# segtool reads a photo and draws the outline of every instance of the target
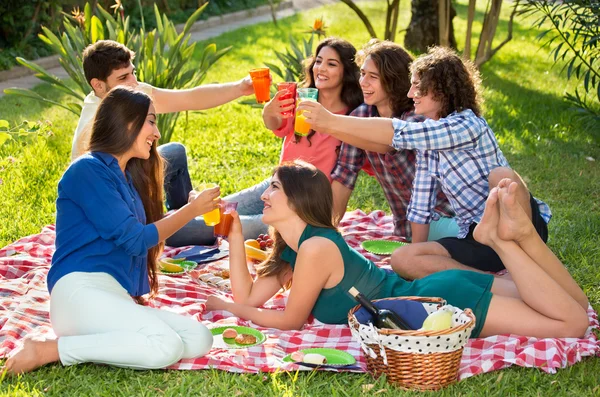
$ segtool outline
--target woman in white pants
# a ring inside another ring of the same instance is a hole
[[[22,348],[6,361],[5,367],[10,374],[27,372],[47,363],[59,361],[64,365],[91,362],[138,369],[164,368],[182,359],[202,356],[210,350],[213,336],[204,325],[188,317],[138,304],[144,294],[157,292],[157,262],[162,250],[162,242],[192,219],[217,207],[220,188],[191,193],[189,202],[174,214],[164,218],[162,182],[163,163],[156,149],[160,134],[156,126],[155,110],[150,97],[129,88],[116,87],[104,98],[96,114],[88,153],[80,157],[70,165],[58,185],[56,233],[56,249],[47,281],[50,294],[50,317],[57,340],[26,339]]]

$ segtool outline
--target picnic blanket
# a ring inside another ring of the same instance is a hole
[[[260,330],[267,336],[267,340],[261,345],[247,349],[231,350],[214,348],[203,358],[183,360],[173,365],[170,369],[187,369],[191,370],[213,368],[233,372],[273,372],[279,370],[311,369],[282,361],[286,355],[300,349],[319,347],[335,348],[348,352],[358,360],[355,366],[342,369],[330,368],[326,370],[366,372],[366,363],[359,344],[353,340],[349,328],[344,325],[326,325],[312,318],[302,331],[284,331],[259,327],[241,319],[232,317],[226,312],[204,312],[204,301],[209,294],[227,294],[197,278],[202,271],[226,269],[229,261],[225,258],[207,265],[203,270],[196,270],[178,277],[163,275],[159,276],[160,285],[159,296],[148,303],[153,306],[190,316],[210,327],[229,324],[252,326]],[[49,297],[46,284],[46,277],[54,250],[55,232],[54,226],[46,226],[39,234],[26,237],[0,250],[0,357],[5,356],[19,346],[25,336],[34,335],[54,336],[49,320]],[[590,326],[585,338],[541,339],[512,335],[503,335],[470,340],[465,348],[458,376],[464,378],[514,365],[539,368],[550,373],[579,361],[586,356],[600,355],[600,344],[591,329],[599,327],[597,315],[590,306],[588,311]],[[359,243],[367,239],[394,239],[391,217],[378,210],[367,215],[357,210],[346,214],[339,227],[349,244],[370,259],[385,267],[382,257],[364,251]],[[281,309],[285,306],[286,294],[277,294],[264,307]],[[164,251],[167,256],[174,256],[185,248],[168,248]]]

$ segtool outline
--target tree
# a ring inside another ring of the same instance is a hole
[[[536,14],[540,17],[534,22],[534,26],[544,30],[537,36],[538,40],[545,40],[542,46],[550,49],[550,53],[555,63],[564,63],[562,71],[567,73],[567,79],[573,77],[583,83],[583,94],[580,87],[575,89],[575,93],[567,93],[564,98],[573,104],[587,125],[597,131],[600,124],[600,53],[600,3],[596,1],[574,0],[560,2],[544,0],[527,0],[522,10],[523,14]]]
[[[440,45],[456,48],[456,42],[453,30],[452,18],[457,14],[450,0],[412,0],[412,14],[411,21],[406,33],[405,44],[407,48],[417,52],[424,52],[429,46]],[[521,6],[521,0],[513,1],[513,8],[508,23],[508,30],[507,37],[495,47],[491,46],[496,35],[496,31],[499,23],[503,0],[487,0],[485,12],[476,52],[473,59],[474,64],[479,67],[490,59],[507,43],[512,40],[513,20]],[[472,28],[476,13],[475,14],[477,0],[469,0],[467,20],[467,30],[463,54],[465,58],[471,59],[471,46],[474,33]]]
[[[395,41],[395,37],[397,30],[397,25],[399,13],[400,0],[387,0],[386,20],[384,34],[384,40]],[[349,6],[357,15],[362,21],[372,38],[377,38],[377,35],[370,21],[364,12],[355,4],[353,0],[340,0],[345,4]]]
[[[429,46],[442,45],[456,48],[456,41],[453,30],[452,20],[456,15],[456,11],[449,0],[411,0],[411,20],[407,29],[404,44],[406,48],[416,52],[425,52]]]

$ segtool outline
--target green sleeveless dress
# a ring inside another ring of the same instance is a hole
[[[351,287],[355,287],[371,300],[391,297],[408,296],[440,297],[446,300],[449,304],[463,309],[470,308],[476,316],[476,325],[471,337],[478,337],[484,323],[492,296],[491,287],[494,279],[492,275],[462,270],[449,270],[436,273],[414,281],[407,281],[394,272],[377,267],[373,262],[367,259],[347,244],[339,232],[335,230],[307,225],[299,240],[298,247],[309,238],[317,236],[328,239],[335,243],[341,253],[344,263],[344,275],[339,284],[331,288],[322,290],[318,297],[312,312],[315,318],[324,323],[335,324],[342,324],[347,322],[348,311],[357,304],[353,297],[347,292]],[[297,254],[288,246],[281,254],[281,259],[289,263],[294,270]]]

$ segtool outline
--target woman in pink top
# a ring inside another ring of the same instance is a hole
[[[325,39],[318,44],[315,55],[308,59],[304,70],[305,79],[299,86],[318,89],[318,102],[331,112],[346,115],[363,102],[363,96],[359,83],[360,71],[355,61],[356,50],[353,45],[343,39],[330,37]],[[280,163],[298,159],[312,164],[322,171],[331,180],[331,173],[336,163],[340,141],[328,134],[323,134],[313,130],[305,137],[294,135],[294,99],[281,100],[280,96],[285,93],[281,91],[276,94],[271,101],[266,104],[263,113],[263,119],[266,127],[283,140]],[[267,232],[267,226],[263,224],[261,219],[264,206],[260,196],[269,186],[270,178],[258,184],[224,199],[238,202],[237,212],[240,214],[245,238],[256,238],[259,234]],[[291,116],[282,116],[286,112],[291,112]]]
[[[348,42],[342,39],[332,37],[324,40],[319,43],[316,50],[316,55],[310,58],[305,69],[305,79],[302,86],[306,88],[315,88],[319,89],[318,102],[333,113],[342,114],[347,114],[362,103],[363,98],[359,83],[360,71],[355,61],[356,49]],[[331,173],[336,163],[338,149],[341,144],[339,140],[327,134],[322,134],[312,129],[306,138],[294,134],[294,99],[279,99],[284,92],[278,92],[274,98],[266,105],[263,111],[263,119],[267,128],[273,131],[276,136],[284,138],[280,162],[291,161],[298,159],[311,163],[321,170],[331,180]],[[291,115],[286,117],[284,111]]]

